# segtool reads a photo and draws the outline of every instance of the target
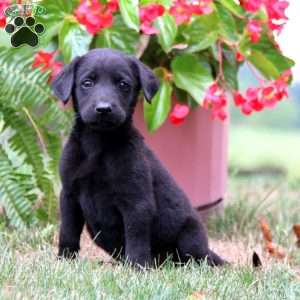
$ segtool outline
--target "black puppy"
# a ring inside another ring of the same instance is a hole
[[[54,94],[65,103],[72,97],[75,111],[75,124],[62,155],[60,170],[63,189],[61,193],[61,224],[59,242],[59,256],[70,258],[76,256],[80,248],[79,243],[84,223],[95,242],[115,258],[126,259],[131,263],[150,267],[156,259],[159,264],[170,255],[174,261],[187,262],[190,257],[200,261],[206,259],[210,265],[221,265],[224,261],[209,249],[206,233],[195,212],[184,193],[177,185],[149,148],[145,145],[142,137],[132,124],[132,116],[141,88],[146,99],[149,103],[159,88],[159,82],[150,69],[133,57],[111,49],[96,49],[81,57],[75,59],[63,69],[53,83]]]

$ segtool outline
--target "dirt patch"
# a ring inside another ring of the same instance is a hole
[[[237,266],[246,265],[252,265],[252,256],[254,251],[257,253],[264,263],[265,262],[271,260],[271,259],[265,252],[262,246],[259,245],[254,247],[248,246],[241,241],[219,240],[210,240],[210,245],[213,250],[225,259],[230,263]],[[81,238],[81,247],[80,256],[90,259],[95,259],[100,260],[104,262],[112,262],[113,260],[106,252],[97,246],[95,244],[91,239],[86,231],[84,231]]]
[[[234,266],[239,266],[252,265],[252,257],[255,250],[262,262],[264,266],[268,265],[273,262],[278,260],[270,256],[264,249],[263,244],[259,244],[255,242],[254,238],[250,236],[247,241],[243,240],[218,240],[210,239],[210,248],[214,251],[227,261]],[[112,263],[115,261],[106,252],[95,244],[90,237],[87,231],[85,229],[81,237],[81,245],[80,256],[87,259],[100,261],[104,263]],[[287,258],[280,260],[282,262],[289,262],[288,256],[289,257],[293,249],[287,249]],[[56,235],[54,239],[54,252],[56,253],[58,242],[58,236]]]
[[[246,265],[252,265],[252,258],[254,251],[256,252],[261,259],[263,263],[272,259],[268,255],[264,250],[262,246],[258,245],[254,247],[245,244],[241,241],[219,240],[210,240],[210,247],[217,253],[231,264],[239,266]]]
[[[102,261],[106,263],[109,262],[113,262],[113,259],[104,250],[97,246],[95,244],[91,238],[86,230],[85,229],[81,237],[81,247],[80,256],[83,257],[90,259],[96,259]]]

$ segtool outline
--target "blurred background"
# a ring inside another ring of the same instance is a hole
[[[230,170],[231,174],[239,174],[240,176],[259,175],[285,176],[293,183],[300,183],[300,44],[298,40],[300,25],[300,20],[299,16],[300,8],[300,0],[291,0],[287,13],[289,20],[280,36],[278,37],[278,41],[284,53],[295,61],[296,65],[293,69],[294,80],[289,92],[289,98],[283,101],[272,111],[267,110],[247,117],[241,115],[240,111],[232,107],[231,112],[230,157]],[[249,69],[245,67],[240,70],[240,84],[242,90],[250,86],[256,85],[257,81]]]

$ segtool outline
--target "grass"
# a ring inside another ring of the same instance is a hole
[[[300,213],[299,193],[287,183],[282,183],[278,180],[267,178],[237,179],[232,177],[228,203],[223,217],[211,220],[209,227],[211,238],[234,242],[242,241],[244,248],[237,251],[252,251],[257,245],[262,244],[260,233],[257,226],[257,222],[262,215],[267,217],[270,222],[276,241],[285,247],[290,259],[281,261],[268,259],[263,256],[263,268],[255,271],[250,264],[235,264],[219,269],[209,268],[205,263],[200,266],[192,262],[184,267],[176,267],[169,263],[157,270],[139,271],[117,264],[102,263],[98,260],[82,257],[74,262],[58,261],[55,256],[56,248],[54,241],[58,226],[50,225],[45,228],[32,229],[22,232],[10,231],[4,227],[0,232],[0,299],[125,299],[146,299],[164,299],[168,300],[199,299],[256,299],[300,299],[300,274],[296,267],[300,265],[299,249],[295,248],[295,239],[291,232],[291,226],[296,222],[300,222]],[[229,258],[232,250],[224,248],[221,252],[223,256]],[[201,292],[202,298],[196,296],[195,292]]]
[[[50,225],[44,228],[33,228],[22,232],[9,230],[3,225],[0,229],[0,299],[58,299],[149,300],[204,300],[277,299],[300,299],[300,249],[295,246],[296,239],[292,231],[292,226],[300,221],[300,193],[299,189],[300,167],[300,156],[296,149],[300,149],[299,133],[293,132],[273,131],[258,128],[234,127],[231,132],[230,155],[231,177],[224,215],[212,218],[207,225],[213,249],[229,261],[231,265],[218,269],[212,269],[204,263],[200,266],[192,262],[184,267],[176,267],[169,262],[159,269],[143,271],[133,270],[130,266],[113,263],[106,263],[83,249],[81,258],[71,262],[57,260],[55,255],[58,225]],[[265,251],[258,223],[262,216],[268,220],[273,234],[274,242],[283,246],[287,258],[281,260],[271,258]],[[250,262],[254,250],[258,253],[264,266],[254,270]]]
[[[300,181],[300,157],[299,153],[300,145],[300,131],[290,130],[282,130],[269,128],[251,127],[235,126],[231,128],[230,137],[230,149],[229,153],[231,170],[248,171],[265,171],[271,173],[280,173],[287,174],[289,180]]]

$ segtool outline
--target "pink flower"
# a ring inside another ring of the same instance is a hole
[[[0,3],[0,27],[5,27],[6,24],[6,20],[5,11],[11,4],[11,0],[1,0]]]
[[[267,0],[265,4],[268,17],[268,26],[272,31],[276,31],[275,30],[280,34],[285,24],[285,21],[289,18],[285,15],[285,11],[289,5],[290,4],[286,1],[276,0]]]
[[[107,10],[112,13],[114,13],[118,11],[119,9],[119,5],[118,0],[111,0],[107,2]]]
[[[190,111],[190,109],[188,105],[182,104],[176,104],[173,109],[171,113],[169,118],[171,123],[175,125],[179,125],[183,123],[185,120]]]
[[[193,15],[198,15],[209,14],[214,11],[211,4],[213,0],[197,0],[193,1],[185,0],[175,0],[169,11],[171,15],[175,17],[176,22],[178,25],[186,23],[189,23],[190,20]]]
[[[289,19],[285,16],[285,11],[289,5],[288,1],[284,0],[240,0],[240,2],[243,7],[246,11],[251,13],[255,13],[262,8],[264,8],[267,14],[268,18],[267,22],[270,30],[279,32],[280,33],[282,29],[285,24],[285,20]],[[258,38],[254,38],[255,40]]]
[[[289,80],[291,76],[291,71],[287,70],[277,79],[272,81],[267,84],[263,83],[261,86],[254,88],[251,87],[247,89],[245,97],[237,90],[234,94],[234,102],[236,106],[241,108],[242,113],[246,115],[250,115],[254,111],[258,112],[263,110],[267,108],[274,108],[279,101],[288,96],[288,92],[287,89]]]
[[[237,62],[243,62],[245,59],[244,55],[239,51],[237,51],[236,54],[235,58]]]
[[[274,0],[269,0],[265,1],[265,4],[267,12],[269,18],[273,20],[286,20],[288,19],[286,15],[285,16],[285,11],[289,5],[288,1]]]
[[[228,118],[227,117],[226,107],[228,102],[227,100],[225,92],[215,81],[208,89],[205,96],[203,106],[207,109],[211,109],[212,111],[212,118],[215,119],[217,118],[223,121]]]
[[[35,54],[34,60],[32,64],[32,68],[40,68],[42,72],[50,71],[49,80],[49,82],[52,82],[54,78],[58,75],[63,67],[63,63],[54,60],[56,55],[57,55],[57,51],[53,52],[40,51]]]
[[[242,96],[240,92],[236,91],[234,93],[234,102],[236,106],[240,106],[244,104],[246,101],[246,99]]]
[[[170,14],[174,16],[177,24],[179,25],[184,23],[188,23],[189,22],[192,15],[190,8],[190,4],[186,3],[188,2],[184,0],[175,0],[173,4],[170,9]]]
[[[211,5],[212,1],[213,0],[199,0],[197,1],[191,1],[190,9],[192,14],[197,15],[209,14],[213,12],[213,9]]]
[[[247,102],[243,104],[241,108],[242,113],[246,115],[250,115],[251,114],[253,110],[250,104],[250,103]]]
[[[81,0],[79,5],[75,11],[75,15],[79,23],[85,26],[88,32],[93,35],[97,34],[99,32],[105,28],[111,27],[113,23],[113,13],[118,10],[118,1],[112,0],[106,4],[102,4],[97,0]]]
[[[140,8],[140,12],[141,30],[144,33],[150,35],[159,33],[158,29],[152,26],[153,23],[156,19],[164,14],[165,10],[164,6],[157,4],[150,4]]]
[[[249,35],[250,39],[253,43],[255,43],[259,42],[261,35],[262,29],[260,21],[256,20],[249,20],[246,28]]]
[[[243,8],[247,11],[251,13],[256,13],[261,7],[264,1],[262,0],[245,0],[241,3],[243,7]]]

